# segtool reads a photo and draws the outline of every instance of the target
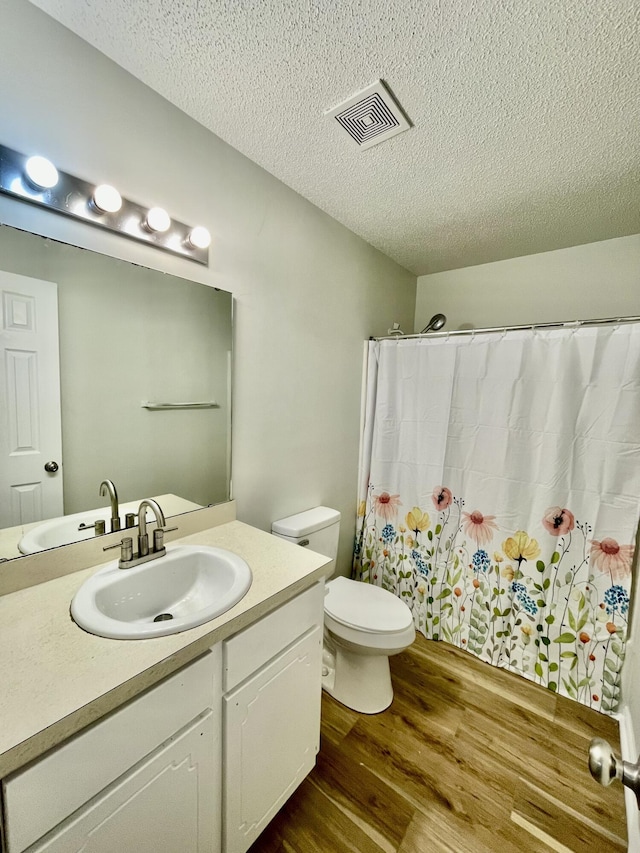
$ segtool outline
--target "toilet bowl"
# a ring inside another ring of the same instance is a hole
[[[332,696],[347,707],[362,713],[373,714],[383,711],[392,703],[393,695],[388,657],[406,649],[416,639],[412,614],[408,606],[393,594],[379,587],[338,576],[327,584],[325,597],[323,665],[322,686]],[[272,533],[295,544],[307,547],[335,560],[337,553],[340,513],[327,507],[318,507],[272,523]]]
[[[388,657],[405,650],[415,640],[415,630],[411,612],[407,605],[391,593],[381,588],[342,577],[338,577],[328,583],[325,601],[325,641],[323,655],[323,688],[346,706],[362,713],[374,714],[384,710],[392,703],[393,695]]]

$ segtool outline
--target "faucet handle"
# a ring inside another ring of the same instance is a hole
[[[172,532],[178,530],[177,526],[170,528],[165,528],[157,527],[153,532],[153,551],[156,552],[160,551],[164,549],[164,534],[168,532]]]
[[[119,548],[121,549],[121,554],[120,558],[122,562],[129,561],[133,558],[133,541],[132,537],[124,537],[121,541],[112,545],[103,547],[103,551]]]

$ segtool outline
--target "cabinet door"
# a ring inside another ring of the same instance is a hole
[[[218,759],[215,753],[216,732],[214,726],[215,716],[209,710],[182,732],[161,746],[146,759],[29,849],[28,853],[132,853],[217,853],[220,849],[220,828],[216,805],[216,780]]]
[[[321,684],[322,630],[316,626],[270,664],[259,671],[223,700],[223,848],[226,853],[244,853],[269,821],[313,767],[319,745]]]

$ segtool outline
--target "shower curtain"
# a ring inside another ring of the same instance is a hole
[[[518,330],[445,338],[398,339],[369,343],[360,466],[360,489],[353,577],[391,590],[412,608],[416,628],[428,638],[448,642],[600,711],[614,713],[620,697],[620,676],[630,615],[631,578],[640,492],[640,323],[576,328]]]

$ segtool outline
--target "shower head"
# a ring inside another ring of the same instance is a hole
[[[446,315],[439,313],[434,315],[429,321],[427,325],[423,328],[420,334],[422,334],[433,331],[438,331],[443,328],[446,322]]]

